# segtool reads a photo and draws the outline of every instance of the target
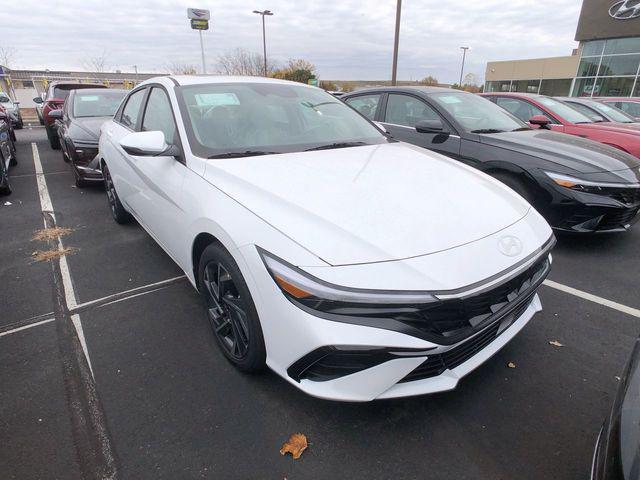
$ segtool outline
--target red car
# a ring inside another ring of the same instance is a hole
[[[596,101],[601,102],[606,104],[617,108],[623,111],[629,115],[635,118],[640,122],[640,97],[593,97],[592,99]]]
[[[534,128],[545,128],[585,138],[612,146],[640,158],[640,131],[630,124],[604,123],[596,123],[587,116],[565,103],[547,96],[521,93],[486,93],[481,95],[497,104],[521,120],[528,123]]]
[[[105,85],[99,84],[82,83],[65,81],[58,81],[52,82],[48,86],[44,100],[38,96],[32,100],[37,104],[43,104],[42,114],[46,131],[50,144],[53,149],[60,149],[60,144],[56,128],[54,127],[55,119],[49,117],[50,111],[61,109],[70,91],[72,90],[88,88],[107,88]]]

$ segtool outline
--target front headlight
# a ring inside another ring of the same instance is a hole
[[[544,173],[554,181],[557,185],[572,189],[572,190],[583,191],[591,193],[597,193],[604,188],[631,188],[640,187],[640,184],[605,182],[595,182],[577,178],[568,175],[545,171]]]
[[[331,284],[315,277],[263,250],[258,250],[267,269],[277,285],[287,298],[311,309],[331,313],[347,315],[377,315],[401,312],[411,312],[424,308],[425,304],[431,304],[439,302],[437,298],[428,292],[414,291],[395,291],[360,289],[345,287]]]

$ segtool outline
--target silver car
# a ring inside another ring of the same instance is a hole
[[[4,108],[11,119],[11,122],[14,128],[19,129],[23,129],[23,121],[20,110],[19,106],[19,102],[13,101],[5,92],[0,92],[0,105]]]

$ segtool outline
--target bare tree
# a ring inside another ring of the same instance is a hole
[[[11,67],[12,66],[16,51],[13,47],[5,46],[7,47],[0,46],[0,65],[7,67]]]
[[[264,63],[263,56],[257,53],[247,51],[241,48],[237,48],[218,57],[218,73],[226,75],[236,75],[259,76],[264,75]],[[268,59],[268,75],[270,75],[276,70],[276,66],[272,60]]]
[[[87,56],[82,62],[83,68],[87,71],[93,72],[97,72],[101,73],[107,71],[107,54],[104,49],[101,54],[93,56]]]
[[[178,75],[196,75],[197,71],[196,67],[192,64],[183,63],[175,61],[173,61],[166,64],[165,67],[171,74]]]

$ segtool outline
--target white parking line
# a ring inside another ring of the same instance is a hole
[[[547,279],[544,281],[544,285],[575,296],[604,306],[621,312],[635,317],[640,318],[640,310],[635,308],[624,305],[571,287]]]
[[[56,224],[55,216],[40,158],[38,148],[36,143],[32,141],[32,150],[41,208],[43,214],[50,214]],[[69,310],[75,309],[77,305],[77,298],[74,291],[70,274],[66,254],[59,257],[59,264],[62,278],[63,288],[66,304]],[[89,356],[84,335],[79,316],[73,322],[77,334],[82,346],[88,364],[91,366],[91,362]],[[64,247],[60,236],[58,236],[58,250],[63,251]],[[44,226],[47,227],[46,219],[43,217]]]
[[[0,332],[0,337],[7,335],[13,334],[18,332],[24,330],[43,325],[54,321],[56,319],[54,318],[49,318],[51,319],[46,319],[41,321],[24,326],[20,327],[10,330],[2,332]]]
[[[147,293],[151,293],[151,291],[157,291],[152,287],[160,287],[177,281],[187,277],[184,275],[171,278],[157,282],[145,285],[124,291],[86,302],[76,305],[75,309],[77,310],[86,308],[98,304],[114,303],[112,301],[124,300]],[[146,290],[142,293],[137,293],[142,290]],[[150,291],[146,291],[147,289],[151,289]]]

